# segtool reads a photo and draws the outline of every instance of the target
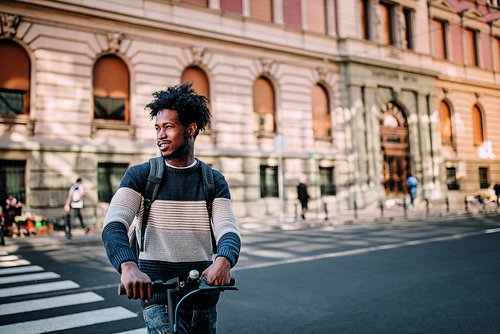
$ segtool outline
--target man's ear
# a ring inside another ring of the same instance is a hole
[[[197,130],[197,126],[196,123],[191,123],[188,127],[188,136],[194,138]]]

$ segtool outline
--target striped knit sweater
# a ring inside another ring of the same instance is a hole
[[[132,166],[125,174],[117,191],[113,197],[104,222],[102,237],[108,257],[112,265],[120,272],[120,265],[126,261],[138,262],[139,268],[153,280],[187,276],[190,270],[197,269],[200,273],[210,265],[214,257],[212,247],[209,217],[202,187],[201,167],[198,160],[194,166],[180,169],[166,166],[157,199],[152,203],[144,239],[144,250],[140,252],[138,261],[129,245],[127,232],[132,222],[136,221],[136,231],[140,240],[140,227],[142,223],[143,197],[149,173],[149,162]],[[213,170],[215,186],[215,198],[212,205],[213,229],[217,245],[218,256],[222,256],[228,259],[232,267],[237,263],[241,242],[238,226],[231,208],[229,187],[221,172]],[[167,304],[166,292],[153,295],[152,303]]]

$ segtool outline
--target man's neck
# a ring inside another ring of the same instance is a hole
[[[179,169],[185,169],[190,168],[196,165],[197,161],[196,158],[190,165],[184,166],[180,166],[172,165],[169,160],[168,162],[167,159],[165,162],[168,167]]]

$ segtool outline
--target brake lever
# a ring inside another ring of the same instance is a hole
[[[205,278],[200,278],[199,281],[199,288],[198,286],[199,291],[210,291],[217,290],[221,291],[228,290],[238,290],[238,288],[234,286],[234,280],[232,277],[231,280],[230,285],[226,285],[220,286],[210,285],[206,282]]]

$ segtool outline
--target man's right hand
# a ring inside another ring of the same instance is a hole
[[[132,261],[128,261],[121,264],[121,283],[125,288],[127,297],[130,299],[140,299],[146,301],[150,300],[152,293],[152,284],[151,280],[148,275],[140,271],[136,263]]]

